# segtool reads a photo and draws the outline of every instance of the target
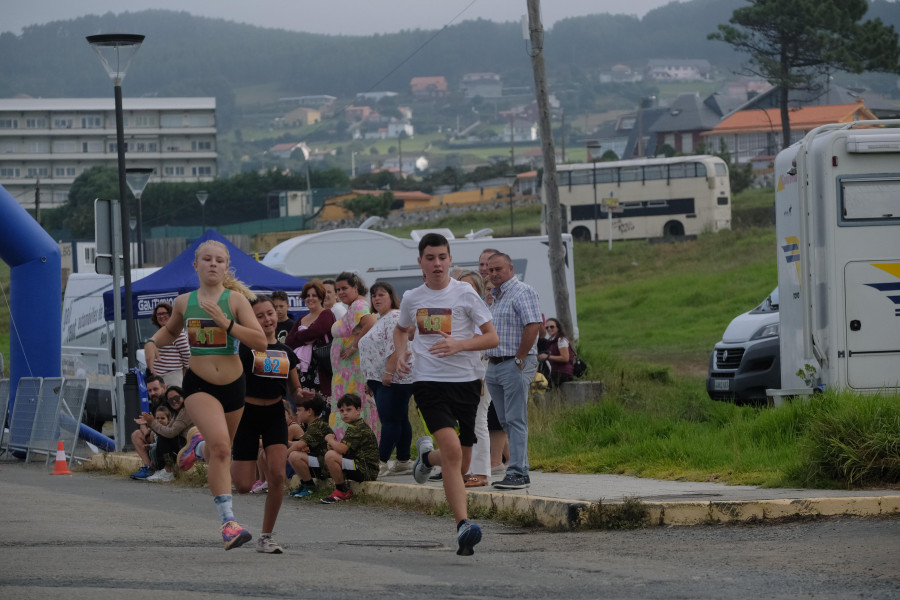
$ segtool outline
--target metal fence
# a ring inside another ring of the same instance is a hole
[[[50,378],[28,377],[19,380],[13,408],[9,420],[9,437],[5,447],[6,453],[24,453],[25,462],[30,461],[33,455],[45,455],[47,464],[55,453],[58,442],[62,441],[70,463],[74,455],[87,395],[87,379],[54,377]],[[0,380],[0,414],[5,420],[9,398],[9,380]],[[4,436],[0,430],[0,448],[3,448]]]

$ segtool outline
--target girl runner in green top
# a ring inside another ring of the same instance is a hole
[[[232,443],[243,412],[245,392],[245,379],[235,340],[255,350],[266,351],[267,341],[247,298],[255,296],[246,286],[236,279],[229,268],[229,252],[221,242],[209,240],[199,245],[195,253],[194,265],[200,284],[197,291],[177,296],[170,320],[145,345],[146,360],[152,365],[158,353],[158,346],[170,345],[183,328],[187,330],[191,353],[188,370],[184,377],[185,407],[195,426],[188,433],[189,442],[178,455],[179,466],[184,470],[190,469],[198,458],[208,462],[208,484],[221,519],[224,545],[226,550],[240,546],[251,539],[250,533],[235,521],[232,509],[231,455]]]

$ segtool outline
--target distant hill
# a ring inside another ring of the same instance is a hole
[[[500,24],[484,20],[466,21],[440,32],[419,30],[372,36],[330,36],[263,28],[170,11],[150,10],[88,17],[27,27],[19,37],[11,33],[0,34],[0,53],[4,64],[0,87],[0,98],[26,94],[37,97],[93,97],[111,93],[108,79],[84,39],[86,35],[117,31],[146,34],[147,38],[125,80],[126,95],[195,96],[216,95],[220,111],[233,110],[233,88],[275,82],[281,95],[324,94],[342,96],[366,90],[408,91],[408,82],[413,76],[444,75],[454,88],[464,73],[489,71],[502,74],[506,86],[530,86],[533,81],[527,47],[517,23]],[[546,32],[546,59],[552,86],[593,78],[596,70],[621,62],[639,67],[649,58],[705,58],[718,67],[738,66],[743,59],[724,44],[705,39],[745,0],[695,0],[683,3],[671,3],[647,13],[644,18],[603,14],[562,20]],[[866,18],[880,17],[900,30],[898,3],[874,0]]]

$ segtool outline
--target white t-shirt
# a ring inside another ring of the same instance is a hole
[[[444,337],[434,331],[446,332],[455,339],[470,339],[475,329],[491,320],[491,314],[487,306],[469,284],[452,279],[448,286],[440,290],[432,290],[424,284],[405,293],[401,303],[398,324],[402,327],[416,326],[416,332],[410,346],[415,358],[412,381],[438,381],[465,382],[483,378],[484,370],[479,351],[465,351],[441,358],[431,354],[429,348]]]
[[[335,321],[339,321],[344,315],[347,311],[347,306],[340,302],[336,302],[330,310],[331,310],[335,317]]]

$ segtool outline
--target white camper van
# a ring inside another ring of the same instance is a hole
[[[900,127],[900,120],[828,125],[812,130],[802,141],[780,152],[776,160],[776,224],[780,305],[781,389],[770,391],[777,400],[784,396],[811,393],[815,388],[846,388],[863,392],[900,388]]]
[[[410,239],[402,239],[377,231],[347,228],[320,232],[296,237],[279,244],[266,254],[262,262],[267,266],[303,278],[331,278],[343,271],[353,271],[359,274],[369,287],[378,279],[390,283],[399,296],[422,283],[422,272],[417,262],[418,242],[425,233],[434,232],[444,235],[449,241],[454,266],[461,266],[477,270],[479,256],[484,249],[494,248],[512,257],[516,276],[535,288],[540,298],[542,312],[548,318],[556,315],[549,260],[549,244],[547,236],[499,238],[468,236],[464,239],[456,239],[448,229],[420,230],[413,231]],[[573,336],[577,338],[573,253],[571,236],[564,233],[565,278],[569,293],[569,306],[573,321]]]
[[[85,409],[85,423],[97,429],[103,422],[113,418],[112,399],[115,387],[115,365],[112,357],[114,338],[125,340],[125,335],[114,336],[114,325],[104,319],[103,293],[112,289],[112,276],[94,273],[74,273],[69,276],[63,300],[61,374],[67,377],[87,377],[89,385]],[[138,340],[145,340],[157,330],[148,319],[137,319]],[[133,282],[159,269],[158,268],[132,269]],[[137,351],[138,362],[143,366],[143,345]]]

